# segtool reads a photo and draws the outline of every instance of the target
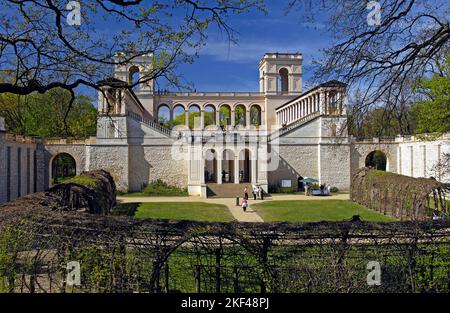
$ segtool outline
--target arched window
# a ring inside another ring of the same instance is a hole
[[[219,122],[220,126],[224,126],[231,125],[231,111],[230,106],[226,105],[222,105],[219,110],[219,115],[220,119]]]
[[[253,105],[250,109],[250,124],[255,126],[259,126],[262,124],[262,120],[261,109],[258,105]]]
[[[234,152],[231,150],[224,150],[222,154],[222,173],[220,173],[222,176],[222,182],[225,183],[230,183],[234,182],[234,175],[235,157]]]
[[[185,125],[185,108],[181,105],[176,105],[173,110],[173,120],[172,124],[175,126],[180,125]]]
[[[387,160],[386,156],[382,151],[376,150],[377,151],[373,151],[367,155],[365,162],[365,166],[367,167],[371,167],[378,170],[386,171],[387,164]]]
[[[171,126],[170,119],[170,109],[167,105],[163,104],[158,107],[157,117],[158,123],[159,123],[164,126],[167,127]]]
[[[212,105],[206,105],[204,111],[204,126],[215,125],[216,123],[216,111],[214,106]]]
[[[205,152],[205,182],[212,182],[217,183],[217,178],[220,173],[217,173],[217,154],[215,150],[212,149]]]
[[[136,84],[132,89],[138,91],[140,90],[140,84],[137,84],[136,83],[139,81],[140,77],[140,71],[138,67],[136,66],[132,66],[129,70],[129,84],[132,85],[134,84]]]
[[[201,116],[200,111],[200,107],[196,105],[191,105],[189,109],[189,127],[192,129],[196,128],[200,128],[200,120]]]
[[[250,152],[248,149],[244,149],[240,151],[239,156],[239,182],[247,182],[245,183],[251,182],[251,167],[250,156]]]
[[[240,125],[245,126],[247,121],[246,120],[246,109],[244,105],[239,105],[235,107],[235,125]]]
[[[285,68],[281,68],[279,71],[279,88],[278,90],[280,94],[288,94],[289,90],[288,83],[288,70]]]
[[[52,162],[52,184],[56,184],[64,182],[65,179],[70,178],[76,176],[76,163],[74,158],[70,154],[66,153],[60,153],[55,156]]]

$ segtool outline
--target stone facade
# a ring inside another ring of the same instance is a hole
[[[311,177],[340,190],[349,190],[351,174],[357,169],[366,165],[367,156],[374,151],[382,151],[387,159],[387,171],[413,176],[432,176],[443,181],[449,181],[449,177],[437,172],[435,166],[445,153],[450,153],[448,136],[432,141],[421,141],[416,138],[398,138],[391,140],[356,141],[346,133],[346,86],[342,82],[332,81],[321,84],[306,92],[302,92],[302,56],[298,54],[267,53],[259,62],[260,92],[212,92],[172,93],[155,91],[153,81],[143,84],[137,92],[126,88],[132,73],[139,72],[144,75],[148,72],[151,58],[141,57],[132,64],[117,66],[115,72],[115,87],[104,87],[98,98],[99,117],[96,136],[83,141],[26,139],[5,134],[4,120],[0,119],[0,203],[31,192],[47,189],[51,183],[53,159],[62,152],[70,155],[75,159],[77,175],[83,171],[103,169],[111,173],[119,191],[139,191],[150,182],[160,179],[171,185],[187,188],[191,195],[206,196],[207,184],[242,183],[258,184],[267,192],[270,186],[281,186],[282,181],[290,180],[293,187],[300,178]],[[163,125],[161,119],[163,110],[168,114]],[[191,125],[191,114],[196,114]]]
[[[7,133],[0,129],[0,204],[34,192],[43,191],[46,187],[44,179],[45,175],[44,149],[40,141],[29,137],[15,136]]]

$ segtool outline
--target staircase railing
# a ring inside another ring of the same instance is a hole
[[[130,111],[128,111],[126,115],[137,121],[146,125],[151,128],[156,130],[161,133],[170,137],[172,136],[172,131],[169,129],[163,126],[162,126],[155,122],[148,119],[146,119],[141,116],[140,115]]]
[[[320,116],[321,115],[319,111],[318,111],[302,117],[286,125],[279,129],[274,133],[279,136],[283,135],[283,134],[304,124]],[[268,142],[269,141],[276,138],[276,137],[271,136],[275,134],[271,134],[269,134],[267,138]]]

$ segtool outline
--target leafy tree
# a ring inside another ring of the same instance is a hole
[[[240,106],[239,106],[235,108],[235,121],[234,121],[236,125],[243,125],[245,121],[245,111],[244,107]]]
[[[431,133],[429,132],[443,133],[450,132],[450,55],[448,53],[445,64],[439,67],[439,72],[434,74],[430,79],[423,79],[419,84],[418,90],[428,98],[428,100],[417,104],[411,108],[417,113],[417,126],[416,133]]]
[[[260,125],[261,113],[259,109],[257,107],[253,106],[250,109],[250,124],[255,126],[259,126]]]
[[[231,112],[229,107],[224,105],[225,106],[221,106],[219,110],[219,118],[220,116],[219,124],[220,126],[225,127],[228,125],[231,125]]]
[[[0,116],[4,116],[6,121],[8,131],[12,133],[23,135],[46,137],[66,137],[85,138],[96,134],[97,109],[93,106],[90,98],[83,95],[77,96],[71,108],[69,106],[71,96],[69,91],[59,88],[55,88],[43,94],[35,93],[25,96],[16,95],[7,93],[0,94]]]

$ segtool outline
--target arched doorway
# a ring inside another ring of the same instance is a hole
[[[260,106],[256,105],[252,105],[250,109],[250,124],[254,126],[260,126],[262,123],[262,117],[261,110]]]
[[[215,150],[211,149],[212,150],[207,150],[205,154],[205,182],[208,183],[217,183],[217,154]]]
[[[305,191],[305,183],[304,183],[301,181],[305,178],[301,176],[299,176],[297,181],[298,183],[297,189],[299,189],[296,191],[303,192]]]
[[[233,151],[229,150],[225,150],[223,151],[222,160],[222,174],[221,172],[222,178],[222,182],[225,183],[233,183],[234,181],[234,168],[235,156]]]
[[[214,106],[212,105],[206,105],[204,111],[204,126],[215,125],[216,123],[216,111]]]
[[[288,94],[289,90],[288,83],[288,70],[285,68],[281,68],[279,71],[279,89],[278,89],[280,94]]]
[[[196,105],[191,105],[189,108],[188,116],[189,128],[194,129],[194,128],[199,129],[200,127],[200,117],[201,119],[200,107]]]
[[[244,149],[240,151],[239,156],[239,182],[247,183],[251,182],[251,167],[250,156],[250,152],[248,149]]]
[[[138,67],[137,66],[133,66],[129,68],[129,84],[134,86],[132,88],[133,90],[138,91],[140,90],[140,84],[137,83],[140,81],[140,71]],[[137,85],[134,85],[135,83]]]
[[[246,109],[244,105],[237,105],[235,108],[235,119],[234,124],[237,125],[245,126],[247,124],[246,117]]]
[[[387,159],[386,155],[381,151],[377,150],[373,151],[368,154],[365,160],[365,165],[366,167],[370,167],[379,170],[386,171],[387,165]]]
[[[228,125],[231,125],[231,110],[230,106],[226,105],[222,105],[219,110],[219,122],[220,126],[225,127]]]
[[[176,105],[173,110],[173,119],[172,123],[174,126],[181,125],[185,125],[186,120],[185,115],[185,108],[181,105]]]
[[[167,127],[171,126],[170,115],[170,109],[167,105],[163,104],[158,107],[157,118],[158,123],[163,126]]]
[[[66,153],[60,153],[55,156],[52,161],[52,185],[60,183],[69,178],[76,176],[76,163],[74,158],[70,154]]]

